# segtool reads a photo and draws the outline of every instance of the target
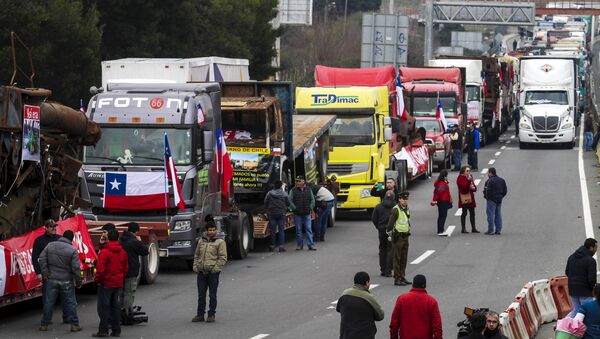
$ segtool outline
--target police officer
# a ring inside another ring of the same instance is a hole
[[[395,280],[394,284],[398,286],[405,286],[412,283],[405,278],[405,271],[407,263],[407,257],[409,244],[410,228],[410,212],[408,206],[408,202],[409,192],[403,192],[399,194],[398,204],[392,208],[392,212],[387,227],[388,234],[391,234],[393,245],[393,266]]]

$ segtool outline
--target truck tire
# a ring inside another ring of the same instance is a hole
[[[421,175],[420,178],[422,180],[426,180],[432,176],[433,170],[433,157],[431,156],[429,156],[428,164],[427,165],[426,172]]]
[[[526,149],[528,148],[528,144],[524,142],[521,142],[520,140],[519,144],[519,148],[522,149]]]
[[[250,223],[246,214],[245,213],[242,217],[241,223],[237,222],[233,223],[232,227],[232,241],[230,245],[232,257],[235,259],[244,259],[247,255],[251,247],[251,239],[253,235],[251,231]]]
[[[408,182],[408,177],[407,166],[406,161],[397,161],[396,164],[396,169],[398,173],[398,184],[399,192],[402,192],[407,190]]]
[[[480,142],[481,146],[483,146],[487,145],[488,141],[488,132],[487,127],[483,127],[480,131]]]
[[[158,242],[155,234],[152,234],[148,245],[149,253],[147,256],[143,256],[141,262],[141,281],[147,285],[153,284],[159,272],[160,263],[159,250]]]
[[[334,201],[334,205],[332,208],[328,218],[328,222],[327,226],[328,228],[336,226],[335,225],[336,215],[337,211],[337,207],[335,202]]]

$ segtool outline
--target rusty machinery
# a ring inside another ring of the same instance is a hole
[[[52,218],[56,220],[73,214],[74,209],[85,202],[78,198],[78,172],[82,164],[78,159],[83,145],[95,145],[101,137],[101,131],[97,124],[87,119],[84,113],[48,99],[52,93],[50,89],[34,88],[33,79],[35,75],[30,50],[13,31],[11,37],[11,45],[13,72],[9,85],[0,86],[0,240],[28,232],[40,226],[45,219]],[[40,107],[40,162],[22,160],[23,108],[26,104]],[[24,51],[29,63],[30,70],[26,72],[17,64],[17,52]],[[17,76],[24,77],[29,84],[27,88],[20,87],[15,84]]]

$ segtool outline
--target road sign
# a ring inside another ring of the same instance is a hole
[[[388,14],[383,14],[368,13],[363,14],[362,27],[361,68],[392,65],[397,66],[406,66],[407,62],[408,40],[408,25],[409,21],[407,16]]]

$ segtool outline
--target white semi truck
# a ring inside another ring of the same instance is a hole
[[[574,145],[575,129],[575,115],[577,107],[577,92],[578,88],[577,75],[577,64],[574,59],[562,57],[540,56],[528,56],[520,58],[520,78],[519,101],[520,105],[519,138],[519,144],[522,149],[535,144],[559,144],[571,149]]]

